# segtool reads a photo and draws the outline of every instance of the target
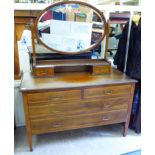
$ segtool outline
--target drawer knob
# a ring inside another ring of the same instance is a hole
[[[102,119],[103,121],[107,121],[110,120],[111,117],[109,116],[103,116]]]

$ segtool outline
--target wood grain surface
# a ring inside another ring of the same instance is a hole
[[[23,91],[31,91],[29,92],[36,91],[49,91],[54,89],[75,88],[100,86],[109,85],[127,84],[136,82],[136,80],[130,78],[121,72],[113,68],[111,74],[103,75],[95,75],[95,76],[88,73],[61,73],[49,78],[34,78],[31,74],[30,72],[24,73],[22,80],[21,86],[20,90]]]

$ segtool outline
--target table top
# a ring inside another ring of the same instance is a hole
[[[125,84],[130,83],[134,83],[137,81],[135,80],[130,78],[123,73],[113,68],[111,74],[99,75],[92,75],[89,73],[76,72],[74,73],[63,73],[57,74],[51,77],[44,77],[40,78],[31,76],[33,75],[29,72],[25,72],[23,75],[20,89],[22,92],[41,91],[57,89],[75,88],[88,87],[99,86],[110,85]]]

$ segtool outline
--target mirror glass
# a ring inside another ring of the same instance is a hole
[[[105,19],[101,12],[96,9],[88,4],[77,2],[62,2],[64,3],[59,3],[52,5],[42,12],[38,19],[37,18],[36,27],[36,31],[38,40],[46,47],[54,51],[62,53],[68,53],[73,54],[85,52],[89,52],[98,45],[100,44],[100,43],[103,39],[105,35],[105,26],[106,24]]]

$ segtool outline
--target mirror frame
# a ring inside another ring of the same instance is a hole
[[[89,52],[93,49],[99,45],[104,38],[106,34],[106,26],[107,28],[106,20],[103,14],[100,10],[93,6],[87,3],[80,1],[65,1],[56,3],[50,5],[40,12],[38,16],[35,21],[34,26],[34,32],[36,37],[39,42],[40,43],[48,49],[60,54],[72,55],[84,53],[88,53]],[[74,52],[70,52],[57,50],[53,48],[50,47],[43,42],[40,38],[38,34],[38,28],[37,30],[38,21],[39,21],[41,16],[50,8],[52,8],[59,5],[66,4],[74,4],[72,3],[76,4],[80,4],[84,6],[86,6],[94,10],[98,13],[101,18],[103,25],[103,34],[98,41],[94,44],[90,45],[90,47],[84,50]]]

